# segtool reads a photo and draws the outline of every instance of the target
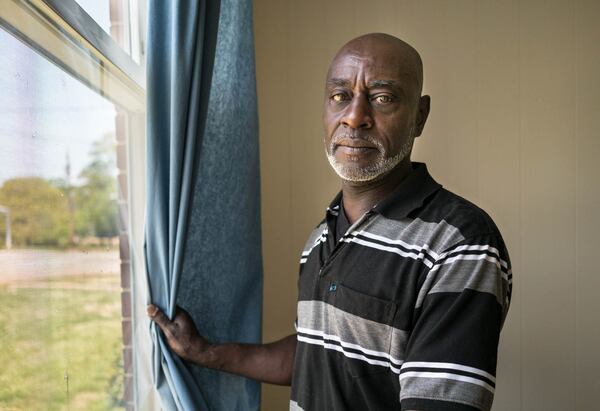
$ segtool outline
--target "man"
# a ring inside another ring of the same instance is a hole
[[[192,363],[276,384],[292,384],[291,410],[489,410],[493,400],[498,339],[510,300],[511,274],[507,252],[497,228],[487,214],[469,202],[443,189],[430,177],[424,165],[409,161],[414,139],[422,133],[430,108],[430,96],[422,96],[422,63],[417,51],[403,41],[385,34],[368,34],[350,41],[336,54],[327,74],[324,111],[326,157],[342,181],[342,189],[330,205],[324,221],[311,233],[301,257],[296,333],[274,343],[262,345],[211,344],[198,334],[189,315],[179,310],[172,322],[154,306],[149,306],[149,316],[159,324],[174,352]]]

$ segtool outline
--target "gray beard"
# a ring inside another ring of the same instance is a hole
[[[366,167],[359,167],[355,165],[348,165],[338,162],[333,153],[333,149],[326,150],[326,155],[331,166],[341,179],[351,182],[369,182],[374,181],[386,175],[405,159],[410,156],[414,140],[412,137],[413,130],[411,129],[409,137],[398,153],[391,157],[387,157],[385,150],[380,143],[376,141],[372,141],[377,147],[379,153],[375,161]]]

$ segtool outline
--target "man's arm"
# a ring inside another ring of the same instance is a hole
[[[450,409],[465,411],[490,410],[495,392],[497,355],[500,331],[509,306],[511,290],[511,269],[508,253],[499,234],[492,232],[467,237],[443,250],[425,276],[415,306],[415,318],[399,377],[402,409],[437,411]]]
[[[162,330],[171,349],[183,359],[203,367],[215,369],[264,382],[281,385],[291,385],[292,372],[297,339],[295,333],[277,341],[267,344],[240,344],[236,343],[218,344],[212,344],[199,334],[190,315],[182,309],[178,308],[172,322],[157,306],[149,305],[147,309],[148,315]]]

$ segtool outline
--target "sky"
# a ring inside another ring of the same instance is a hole
[[[0,27],[0,53],[2,60],[0,67],[0,185],[8,179],[16,177],[35,176],[51,179],[65,177],[66,157],[70,157],[72,181],[76,183],[76,178],[89,161],[89,153],[92,143],[107,133],[114,133],[115,108],[113,104],[66,73]],[[78,0],[81,6],[107,31],[109,26],[108,1],[88,0]]]

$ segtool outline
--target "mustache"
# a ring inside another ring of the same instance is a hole
[[[352,130],[354,131],[346,130],[342,131],[344,132],[337,133],[333,135],[330,144],[330,148],[333,149],[343,140],[361,140],[369,143],[373,145],[378,148],[381,148],[381,143],[374,138],[369,134],[359,130]]]
[[[374,138],[368,133],[361,130],[344,130],[335,134],[331,137],[331,141],[329,143],[329,150],[332,154],[340,143],[345,140],[357,140],[364,141],[374,146],[377,150],[382,151],[383,149],[381,142]]]

